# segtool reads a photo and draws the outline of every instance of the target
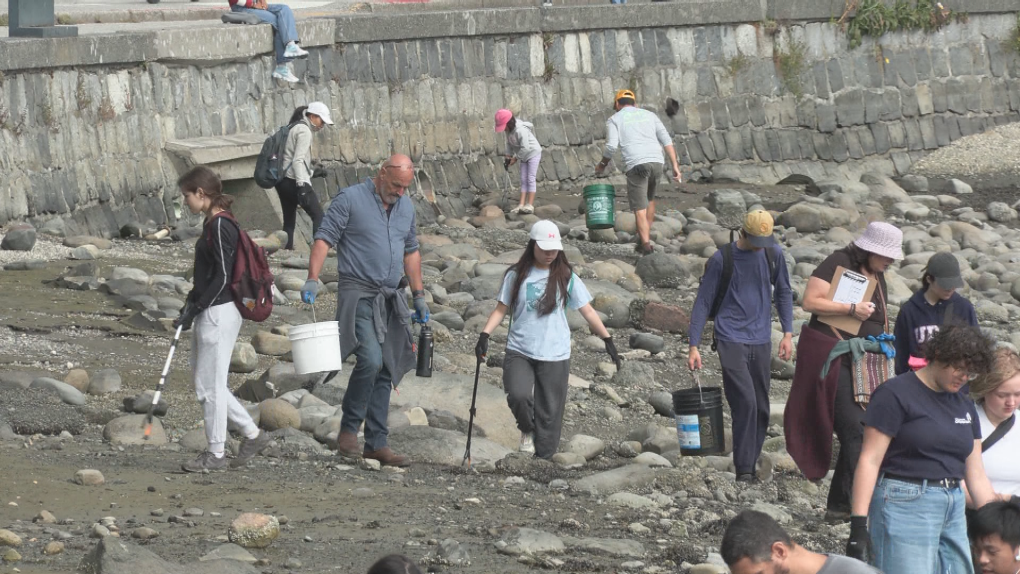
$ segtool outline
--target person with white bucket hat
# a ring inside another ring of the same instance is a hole
[[[862,348],[869,336],[881,341],[872,348],[892,349],[887,307],[887,288],[884,273],[895,260],[902,259],[902,231],[887,222],[870,222],[860,237],[846,247],[831,254],[812,273],[803,295],[802,307],[812,314],[809,322],[802,328],[796,351],[797,360],[794,378],[784,415],[784,430],[789,452],[809,480],[820,479],[828,473],[831,461],[833,430],[839,439],[840,450],[827,501],[826,519],[835,522],[849,519],[852,485],[863,439],[863,420],[871,386],[879,384],[892,375],[892,359],[886,353],[864,352],[854,355],[849,351],[833,360],[825,376],[820,376],[833,349]],[[856,304],[836,302],[829,298],[830,287],[839,267],[863,276],[876,284],[871,299]],[[850,316],[860,322],[859,332],[852,333],[832,326],[820,319]]]
[[[334,124],[328,107],[323,102],[313,102],[305,106],[301,106],[294,110],[289,122],[291,126],[284,149],[283,165],[286,166],[283,178],[275,187],[281,203],[284,230],[287,235],[287,242],[284,248],[288,250],[293,249],[297,206],[301,207],[311,219],[313,228],[312,232],[313,236],[317,232],[323,217],[323,211],[311,182],[313,174],[311,147],[314,133]]]
[[[566,314],[567,307],[579,311],[596,335],[604,340],[607,353],[618,367],[621,363],[612,337],[591,305],[592,297],[567,260],[557,224],[548,220],[540,220],[533,225],[529,234],[530,239],[520,259],[505,272],[495,309],[484,326],[475,349],[479,362],[487,354],[489,337],[510,311],[511,321],[503,367],[503,383],[509,406],[521,431],[520,450],[548,460],[556,453],[560,438],[570,372],[571,333]]]

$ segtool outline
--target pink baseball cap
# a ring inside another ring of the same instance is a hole
[[[499,109],[495,114],[495,132],[502,132],[505,130],[506,126],[509,121],[513,116],[512,112],[507,109]]]

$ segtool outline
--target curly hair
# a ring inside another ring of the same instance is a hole
[[[973,400],[982,401],[984,397],[993,392],[1006,381],[1020,374],[1020,356],[1014,351],[1005,347],[995,349],[993,363],[988,373],[972,382],[970,386],[970,393]]]
[[[988,373],[992,368],[995,357],[995,344],[993,340],[982,332],[979,328],[965,325],[948,325],[942,327],[926,344],[924,352],[926,359],[931,363],[938,362],[943,364],[965,369],[970,373],[982,376]]]

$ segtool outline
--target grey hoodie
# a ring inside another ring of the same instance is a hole
[[[311,185],[311,159],[312,129],[309,121],[306,117],[292,127],[289,133],[285,148],[283,165],[288,166],[284,176],[293,179],[299,184]]]
[[[519,161],[527,161],[542,153],[542,148],[533,132],[533,124],[517,118],[514,132],[506,131],[507,143],[507,154],[515,156]]]

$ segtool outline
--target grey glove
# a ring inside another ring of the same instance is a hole
[[[303,285],[300,292],[302,301],[308,304],[314,304],[319,288],[319,280],[308,279]]]

